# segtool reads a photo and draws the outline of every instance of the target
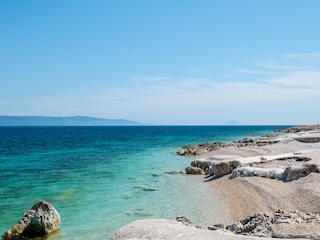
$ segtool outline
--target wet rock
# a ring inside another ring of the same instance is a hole
[[[56,209],[49,203],[45,201],[41,201],[34,205],[31,209],[24,213],[22,219],[17,222],[14,226],[3,234],[2,237],[4,240],[13,239],[21,239],[24,237],[32,237],[45,236],[60,229],[60,216]]]
[[[198,175],[203,175],[205,174],[204,170],[200,169],[202,168],[194,167],[187,167],[185,170],[187,174]]]

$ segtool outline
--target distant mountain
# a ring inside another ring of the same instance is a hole
[[[97,118],[84,116],[62,117],[55,117],[33,116],[0,116],[0,126],[122,126],[141,125],[141,123],[127,120],[123,119],[111,119]]]

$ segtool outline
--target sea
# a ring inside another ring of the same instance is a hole
[[[273,130],[286,126],[101,126],[97,127],[0,127],[0,236],[22,217],[24,212],[33,206],[38,201],[45,200],[53,205],[59,213],[61,218],[61,228],[59,232],[49,237],[50,240],[87,239],[108,239],[115,230],[135,220],[148,218],[157,219],[161,218],[174,219],[179,216],[184,216],[197,224],[204,226],[209,226],[225,220],[219,197],[214,194],[203,176],[194,176],[173,173],[175,171],[184,170],[197,156],[186,157],[175,154],[183,145],[217,141],[227,142],[247,137],[254,137],[267,134],[274,134]]]

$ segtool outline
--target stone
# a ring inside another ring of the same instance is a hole
[[[272,238],[301,239],[307,238],[310,239],[319,239],[320,219],[320,215],[317,213],[301,213],[296,210],[279,210],[272,213],[259,213],[249,216],[242,220],[231,224],[226,226],[226,230],[230,231],[237,234]]]
[[[2,236],[3,240],[14,239],[20,239],[26,237],[31,237],[46,236],[53,232],[60,230],[60,216],[56,209],[49,203],[45,201],[41,201],[33,205],[31,209],[24,213],[22,219],[17,222],[13,227],[5,232]]]
[[[247,166],[245,167],[240,167],[233,170],[230,176],[230,178],[234,178],[239,176],[244,177],[252,177],[252,176],[269,178],[272,179],[279,179],[281,180],[283,178],[283,174],[284,170],[280,168],[260,168]]]
[[[320,137],[301,137],[299,138],[294,138],[294,140],[305,143],[316,143],[320,142]]]
[[[299,179],[299,178],[304,177],[308,175],[312,172],[319,172],[318,166],[315,164],[311,164],[305,163],[305,164],[298,166],[289,166],[285,171],[282,179],[284,182],[288,182]]]
[[[198,175],[203,175],[205,174],[204,170],[200,169],[202,168],[194,167],[187,167],[185,170],[187,174]]]
[[[215,176],[213,177],[218,178],[231,173],[233,170],[240,166],[240,161],[236,160],[231,160],[229,161],[213,162],[209,168],[209,175],[211,176]]]
[[[187,155],[185,156],[192,155],[199,155],[216,150],[222,148],[234,145],[230,143],[214,142],[206,142],[208,143],[204,143],[193,145],[191,144],[182,146],[182,148],[178,151],[177,152],[178,155]]]
[[[197,159],[191,162],[191,166],[194,167],[200,168],[205,171],[205,172],[209,170],[210,165],[212,164],[212,160],[204,159]]]
[[[138,220],[127,225],[115,231],[111,236],[110,240],[145,240],[149,239],[160,240],[199,240],[197,239],[206,240],[235,240],[233,239],[242,240],[258,240],[256,237],[248,236],[237,235],[218,229],[214,231],[206,229],[197,228],[193,226],[184,224],[184,223],[175,220],[153,219],[149,219],[145,220]],[[267,240],[265,237],[260,240]]]

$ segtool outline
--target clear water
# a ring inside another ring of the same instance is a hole
[[[60,214],[62,220],[61,231],[49,239],[108,239],[113,231],[122,226],[137,219],[148,218],[167,218],[171,219],[183,215],[195,222],[206,226],[223,220],[224,216],[219,209],[218,200],[209,190],[202,177],[188,176],[181,174],[171,174],[172,170],[183,170],[194,158],[177,156],[175,152],[183,145],[191,143],[198,143],[210,141],[229,141],[245,137],[271,133],[277,126],[247,126],[243,127],[201,126],[141,126],[137,127],[0,127],[0,231],[1,235],[21,218],[24,212],[39,200],[45,200],[53,204]]]

